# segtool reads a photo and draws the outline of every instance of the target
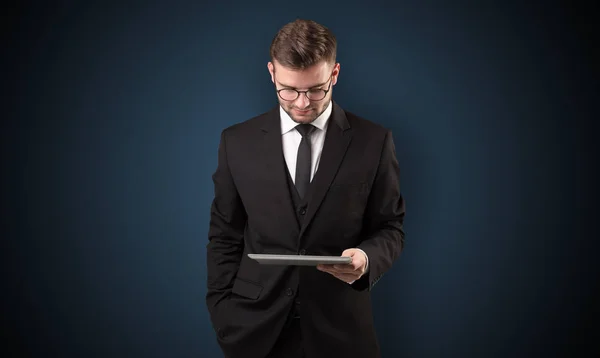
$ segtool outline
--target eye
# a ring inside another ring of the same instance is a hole
[[[285,100],[295,100],[298,96],[298,92],[292,89],[282,89],[279,93],[280,97]]]
[[[312,89],[314,90],[309,90],[309,92],[307,94],[310,100],[320,100],[324,98],[326,94],[326,91],[321,89]]]

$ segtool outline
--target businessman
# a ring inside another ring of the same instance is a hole
[[[207,306],[219,344],[226,358],[321,358],[344,357],[377,358],[380,352],[373,321],[370,295],[373,287],[391,267],[402,251],[404,243],[403,223],[405,208],[399,185],[399,168],[390,131],[345,110],[331,98],[339,77],[340,65],[336,59],[336,39],[329,29],[313,21],[297,20],[282,27],[271,42],[271,60],[267,66],[279,104],[270,111],[225,129],[221,134],[216,171],[213,176],[215,197],[212,203],[207,251]],[[294,266],[261,265],[248,257],[248,253],[350,256],[353,262],[344,265]]]

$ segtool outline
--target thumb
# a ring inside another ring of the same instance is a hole
[[[360,261],[359,257],[355,257],[358,252],[358,250],[354,249],[345,249],[341,256],[348,256],[352,258],[352,260],[349,264],[354,266],[355,269],[359,268],[357,266],[357,265],[360,266],[359,260]]]
[[[342,256],[347,256],[352,257],[356,254],[356,250],[354,249],[345,249],[341,255]]]

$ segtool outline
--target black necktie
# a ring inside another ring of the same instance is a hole
[[[304,198],[310,184],[311,168],[311,148],[310,135],[316,127],[310,124],[300,124],[295,128],[302,136],[302,138],[298,149],[295,178],[295,185],[301,198]]]

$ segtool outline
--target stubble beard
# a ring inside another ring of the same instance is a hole
[[[281,106],[291,119],[295,122],[299,124],[309,124],[315,121],[326,109],[329,104],[329,98],[326,103],[320,111],[316,113],[311,113],[311,117],[302,117],[298,118],[294,115],[292,113],[292,107],[286,107],[285,104],[280,102]]]

